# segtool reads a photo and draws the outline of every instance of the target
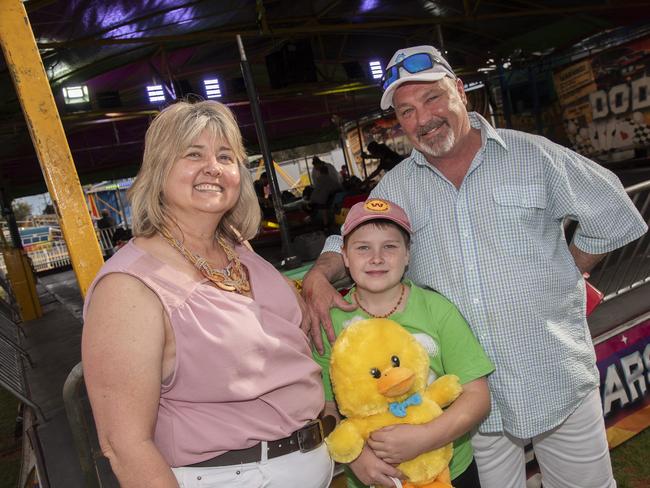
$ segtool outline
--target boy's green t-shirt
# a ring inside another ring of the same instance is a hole
[[[406,279],[405,284],[411,288],[404,311],[394,313],[388,318],[398,323],[415,336],[418,341],[429,353],[430,363],[430,382],[445,374],[456,374],[460,379],[461,385],[492,373],[494,367],[471,331],[467,323],[458,310],[451,302],[438,293],[418,287]],[[450,466],[452,480],[464,472],[472,461],[473,455],[468,433],[454,441],[454,453]],[[350,312],[334,308],[331,312],[332,324],[337,335],[350,324],[360,319],[366,319],[371,317],[360,309]],[[334,400],[329,373],[329,362],[331,354],[331,346],[323,333],[324,352],[322,356],[314,351],[314,358],[321,365],[326,401]],[[349,487],[365,487],[347,468]],[[353,289],[343,298],[351,304]]]

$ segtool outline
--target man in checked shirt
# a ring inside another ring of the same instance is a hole
[[[545,488],[615,488],[598,390],[599,380],[594,350],[585,317],[585,285],[583,277],[605,254],[642,236],[648,229],[615,175],[597,164],[542,137],[511,130],[494,129],[477,113],[467,112],[463,84],[440,53],[429,45],[398,50],[390,61],[383,79],[382,109],[394,108],[399,122],[414,147],[412,153],[385,176],[369,196],[393,201],[406,210],[413,227],[410,266],[406,275],[417,284],[435,289],[457,305],[497,369],[489,378],[492,399],[491,412],[472,439],[482,488],[525,488],[524,444],[532,440]],[[330,236],[318,261],[303,281],[303,293],[309,307],[302,326],[310,328],[317,350],[322,347],[319,324],[323,325],[331,342],[334,338],[329,317],[329,308],[355,309],[343,300],[329,284],[345,275],[338,236]],[[398,428],[382,435],[381,441],[394,444],[397,453],[409,442]],[[562,222],[567,216],[579,223],[572,245],[566,245]],[[381,470],[383,461],[377,458],[376,469]]]

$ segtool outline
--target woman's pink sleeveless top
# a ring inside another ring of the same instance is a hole
[[[319,367],[312,359],[308,339],[299,328],[301,313],[293,291],[278,271],[258,255],[242,246],[235,248],[242,262],[248,269],[255,299],[220,290],[204,281],[197,282],[137,247],[132,240],[115,254],[101,269],[87,293],[84,316],[95,285],[104,276],[110,273],[125,273],[141,281],[158,296],[170,320],[176,343],[176,360],[173,376],[162,386],[154,442],[171,467],[184,466],[212,458],[228,450],[247,448],[262,440],[275,440],[285,437],[319,415],[324,403]]]

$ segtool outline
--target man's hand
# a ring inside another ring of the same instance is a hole
[[[354,311],[357,305],[346,302],[329,281],[341,275],[345,270],[341,256],[336,253],[324,253],[318,260],[316,264],[303,279],[302,293],[307,305],[307,312],[303,316],[302,329],[310,332],[313,343],[319,353],[323,354],[323,345],[320,328],[321,324],[325,330],[328,340],[332,343],[336,338],[331,321],[329,312],[331,308],[336,307],[346,311]]]
[[[581,273],[589,273],[607,254],[590,254],[583,251],[577,248],[572,242],[569,247],[569,250],[577,266]]]
[[[360,481],[367,485],[378,485],[390,487],[395,486],[391,478],[404,479],[402,473],[394,467],[378,458],[366,444],[361,453],[349,466]]]
[[[385,462],[391,464],[396,464],[413,459],[419,455],[430,450],[431,441],[430,437],[431,435],[427,430],[424,425],[419,425],[402,424],[388,426],[373,432],[368,440],[368,446],[373,450],[374,454]]]

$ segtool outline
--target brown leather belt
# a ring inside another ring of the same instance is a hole
[[[322,421],[318,419],[311,421],[306,425],[289,436],[282,439],[271,441],[267,441],[267,459],[275,458],[281,456],[297,451],[308,452],[319,447],[322,443],[325,437],[333,428],[332,417],[328,416]],[[257,462],[261,461],[262,457],[262,442],[245,449],[235,450],[231,450],[213,458],[197,463],[185,466],[188,467],[215,467],[235,465]]]

